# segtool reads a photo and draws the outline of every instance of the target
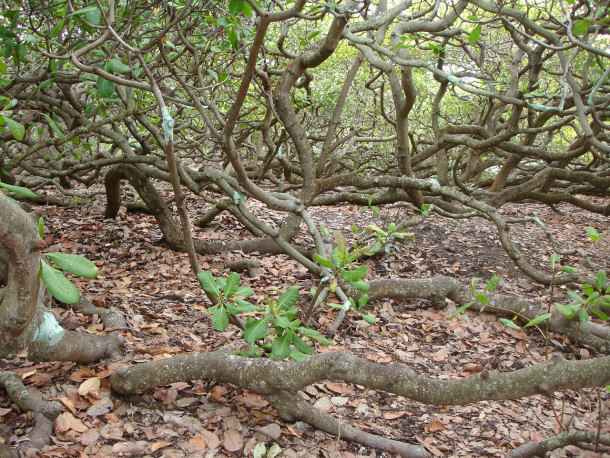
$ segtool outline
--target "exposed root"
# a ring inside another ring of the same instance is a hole
[[[28,348],[28,360],[37,362],[46,361],[68,361],[84,363],[88,363],[107,358],[115,358],[122,354],[121,347],[125,341],[121,335],[114,335],[108,336],[82,333],[78,332],[67,331],[60,342],[52,346],[39,342],[33,342]]]
[[[123,314],[115,310],[98,307],[91,303],[91,301],[82,294],[78,303],[71,305],[72,308],[88,316],[96,314],[99,316],[104,324],[104,328],[108,331],[117,331],[123,329],[127,329],[127,325]]]
[[[422,447],[374,435],[352,427],[342,422],[338,419],[314,407],[305,401],[297,394],[283,392],[276,395],[267,396],[266,399],[277,409],[278,413],[283,419],[291,421],[301,420],[321,430],[339,437],[339,438],[359,443],[363,445],[385,451],[405,457],[416,458],[427,457],[428,453]]]
[[[553,437],[537,442],[530,442],[510,451],[506,455],[507,458],[526,458],[538,456],[544,456],[545,454],[568,445],[577,445],[582,442],[591,443],[597,443],[605,445],[610,445],[610,435],[599,435],[594,431],[577,431],[574,430],[561,433]]]
[[[50,444],[50,439],[53,429],[53,423],[61,411],[61,405],[55,401],[48,402],[41,399],[40,395],[32,389],[26,388],[21,379],[16,373],[8,371],[0,372],[0,382],[13,402],[23,411],[32,411],[34,415],[34,425],[27,437],[19,446],[19,451],[22,453],[31,448],[40,449]]]
[[[347,352],[318,353],[293,364],[265,359],[251,359],[234,355],[225,350],[215,352],[187,354],[119,369],[111,377],[112,389],[119,393],[134,394],[151,387],[192,380],[210,380],[237,385],[262,395],[274,403],[284,418],[297,418],[335,434],[339,432],[344,437],[370,446],[391,447],[417,456],[418,450],[400,442],[389,442],[341,425],[336,419],[326,417],[313,408],[291,398],[300,390],[311,384],[327,380],[335,380],[393,393],[422,403],[441,405],[459,405],[486,400],[514,399],[573,388],[603,386],[610,382],[610,356],[583,361],[567,361],[558,355],[545,362],[512,372],[484,371],[466,378],[443,380],[426,377],[402,365],[384,365],[371,362]]]
[[[504,315],[517,315],[521,322],[527,322],[547,312],[527,300],[519,297],[494,293],[487,293],[488,304],[484,306],[475,300],[471,290],[454,278],[440,276],[426,279],[398,279],[378,280],[370,282],[369,301],[378,300],[385,298],[414,298],[427,299],[438,305],[444,305],[446,297],[460,306],[473,301],[472,310],[483,311]],[[575,320],[567,320],[562,314],[555,310],[549,321],[549,331],[561,333],[592,347],[605,354],[610,353],[610,328],[589,322],[580,324]],[[357,299],[362,293],[354,291],[349,293]]]

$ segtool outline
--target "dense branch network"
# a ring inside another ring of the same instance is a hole
[[[159,225],[171,249],[188,252],[194,274],[200,273],[196,255],[229,251],[287,253],[321,279],[330,272],[312,260],[313,253],[325,258],[331,250],[308,214],[309,206],[351,202],[369,206],[404,201],[423,214],[424,207],[450,218],[481,217],[495,224],[500,244],[522,272],[536,282],[551,285],[591,282],[591,274],[544,272],[535,268],[513,241],[510,230],[515,224],[540,223],[536,218],[512,220],[500,215],[503,205],[530,199],[554,207],[561,202],[610,217],[610,203],[603,200],[610,186],[610,112],[608,34],[609,5],[596,2],[518,2],[508,6],[481,0],[458,0],[454,2],[332,2],[182,1],[74,2],[29,0],[12,4],[0,20],[0,41],[5,59],[1,67],[0,98],[4,131],[0,133],[0,180],[41,192],[52,187],[66,201],[103,180],[107,200],[106,217],[115,217],[121,203],[121,181],[128,180]],[[115,376],[114,389],[130,393],[155,384],[206,377],[238,384],[266,395],[286,419],[302,418],[326,430],[373,446],[414,456],[423,454],[422,448],[373,438],[312,410],[294,394],[306,384],[285,386],[289,378],[272,382],[261,375],[235,380],[241,369],[272,365],[274,371],[302,371],[300,380],[313,383],[316,364],[329,356],[316,355],[297,365],[237,359],[225,354],[195,355],[125,370]],[[532,367],[525,380],[508,381],[519,374],[484,374],[461,381],[423,381],[422,376],[386,366],[379,368],[342,353],[334,366],[324,363],[325,376],[370,386],[376,369],[389,374],[379,388],[425,402],[447,404],[447,396],[418,398],[398,388],[399,382],[452,387],[459,402],[498,399],[608,383],[608,357],[584,363],[553,361]],[[39,298],[39,243],[30,218],[0,193],[3,220],[0,229],[0,280],[7,286],[0,290],[0,345],[3,355],[11,355],[30,343],[46,306]],[[453,278],[371,281],[370,298],[405,297],[427,298],[440,305],[446,297],[460,306],[473,300],[473,293]],[[255,238],[225,244],[193,240],[184,197],[186,191],[210,208],[200,222],[203,227],[223,211],[229,211]],[[120,338],[97,339],[84,354],[82,337],[69,332],[59,347],[31,345],[32,357],[43,361],[61,355],[85,361],[119,353]],[[556,313],[549,321],[550,330],[566,333],[603,352],[609,351],[607,326],[576,323]],[[488,312],[517,314],[525,322],[538,316],[541,310],[523,299],[490,294]],[[243,204],[250,198],[286,215],[282,225],[272,227]],[[158,190],[170,182],[180,222],[176,222],[171,205]],[[292,242],[304,224],[314,249]],[[343,299],[360,295],[340,285],[336,293]],[[122,318],[108,316],[110,327],[125,328]],[[353,368],[361,368],[361,379],[346,376]],[[575,253],[552,242],[557,254]],[[565,377],[565,372],[580,372],[581,379]]]

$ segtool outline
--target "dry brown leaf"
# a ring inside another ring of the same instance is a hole
[[[472,364],[466,367],[462,372],[466,373],[474,374],[482,372],[486,369],[483,365],[476,363],[478,364]]]
[[[151,453],[161,449],[172,445],[172,443],[171,442],[163,441],[156,441],[158,442],[154,442],[151,447]]]
[[[211,390],[210,395],[210,399],[216,402],[222,403],[227,402],[227,399],[223,396],[228,393],[228,389],[225,386],[221,385],[217,385]]]
[[[227,451],[232,452],[237,452],[241,450],[243,446],[243,438],[242,434],[235,430],[229,429],[224,432],[223,439],[223,446]]]
[[[83,433],[89,429],[82,421],[76,418],[69,412],[64,412],[57,417],[55,424],[56,429],[61,432],[65,432],[71,429],[77,432]]]
[[[406,411],[388,411],[383,413],[384,419],[391,420],[399,418],[400,418],[406,415],[411,415],[411,413]]]
[[[326,382],[324,385],[331,391],[338,394],[349,394],[353,393],[353,389],[350,388],[350,387],[340,383],[330,382]]]
[[[200,435],[196,435],[189,439],[189,443],[192,445],[204,450],[206,449],[207,443],[206,439],[202,436]]]
[[[443,424],[437,421],[433,421],[423,426],[426,433],[431,433],[441,431],[448,429]]]
[[[22,380],[25,381],[25,379],[30,377],[35,374],[36,374],[37,371],[34,369],[35,370],[30,370],[21,374],[20,375]]]
[[[86,380],[79,386],[78,393],[82,396],[86,396],[88,393],[95,392],[100,388],[101,384],[101,379],[97,377],[93,377]]]
[[[256,428],[256,430],[262,433],[275,440],[279,438],[281,434],[281,429],[279,425],[275,423],[272,423],[260,428]]]
[[[80,443],[86,446],[94,444],[99,438],[100,436],[100,432],[97,428],[92,428],[82,434],[78,439]]]
[[[219,446],[221,442],[217,435],[210,431],[202,429],[198,432],[206,439],[207,443],[207,447],[211,450],[213,450]]]
[[[74,402],[70,399],[64,396],[62,396],[56,399],[60,402],[73,413],[76,413],[76,410]]]
[[[263,408],[270,404],[267,401],[259,395],[250,391],[245,390],[243,394],[240,399],[247,407],[256,408]]]

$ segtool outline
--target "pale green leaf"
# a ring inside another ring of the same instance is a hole
[[[1,115],[9,129],[9,131],[13,137],[15,139],[19,141],[23,139],[25,135],[25,129],[24,125],[16,121],[5,115]]]
[[[536,317],[529,322],[525,325],[523,326],[526,327],[536,326],[551,317],[552,315],[551,313],[547,313]]]
[[[240,276],[237,272],[232,272],[227,278],[223,287],[223,291],[226,298],[230,297],[235,294],[239,287],[240,281]]]
[[[290,333],[288,333],[276,340],[272,345],[271,357],[277,360],[282,360],[289,356],[291,352],[290,347],[291,347],[292,337]]]
[[[4,188],[8,190],[24,197],[33,198],[37,197],[35,193],[28,188],[19,186],[11,185],[4,183],[0,181],[0,187]]]
[[[366,266],[364,265],[358,268],[358,269],[350,271],[346,271],[342,270],[340,273],[341,277],[347,282],[356,282],[362,280],[366,276],[367,270]]]
[[[229,321],[227,311],[222,305],[216,309],[213,314],[212,318],[213,324],[215,329],[219,331],[223,331],[227,328]]]
[[[287,309],[295,305],[299,298],[298,286],[292,286],[278,298],[277,302],[278,308],[282,310]]]
[[[258,320],[254,319],[250,317],[247,319],[246,328],[243,334],[243,337],[246,342],[254,342],[264,337],[267,332],[268,327],[272,317],[273,316],[269,315],[262,319]]]
[[[78,302],[80,298],[79,292],[76,288],[64,275],[61,271],[52,267],[43,260],[41,260],[41,268],[40,275],[47,289],[55,299],[66,304],[73,304]]]
[[[220,291],[217,285],[211,272],[207,271],[197,273],[197,278],[203,289],[207,292],[216,296],[216,297],[220,297]]]
[[[504,318],[500,318],[500,321],[507,326],[517,330],[521,330],[521,328],[515,323],[511,320]]]
[[[57,252],[47,253],[47,257],[60,268],[72,274],[86,278],[93,278],[97,277],[99,270],[92,261],[80,255]]]

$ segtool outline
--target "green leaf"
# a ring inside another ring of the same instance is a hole
[[[343,279],[347,282],[356,282],[362,280],[366,276],[367,270],[366,266],[364,265],[355,270],[347,271],[341,270],[340,274]]]
[[[323,237],[329,237],[330,235],[329,231],[328,230],[325,225],[321,224],[320,223],[319,230]]]
[[[396,224],[394,222],[390,222],[387,229],[387,231],[390,235],[396,228]]]
[[[401,239],[410,238],[408,239],[414,240],[415,238],[415,234],[411,232],[396,232],[392,234],[393,237],[397,239]]]
[[[217,297],[220,297],[220,291],[217,285],[211,272],[207,271],[197,273],[197,278],[203,289],[207,292]]]
[[[340,255],[340,250],[336,247],[335,246],[331,252],[331,260],[332,264],[335,268],[339,268],[342,267],[342,263]]]
[[[497,287],[500,281],[500,276],[496,274],[494,274],[490,279],[484,289],[485,292],[490,291],[494,291]]]
[[[287,310],[281,313],[280,316],[288,318],[289,320],[293,320],[297,313],[298,313],[298,309],[295,307],[292,308]]]
[[[587,311],[585,307],[581,307],[579,311],[579,318],[580,322],[584,323],[589,321],[589,317]]]
[[[40,217],[38,221],[38,232],[41,239],[44,238],[44,218],[42,217]]]
[[[118,74],[125,73],[129,71],[130,71],[130,67],[119,60],[119,59],[114,58],[112,59],[111,59],[105,64],[105,68],[108,72],[113,73],[120,73]]]
[[[476,295],[476,283],[481,279],[477,278],[473,278],[471,281],[471,290],[473,295]]]
[[[77,16],[83,16],[86,21],[93,25],[99,25],[101,18],[101,13],[99,9],[95,6],[87,7],[77,10],[70,15]]]
[[[313,354],[315,350],[306,343],[297,335],[293,333],[292,334],[292,343],[296,349],[300,352],[304,354]]]
[[[604,321],[608,321],[609,319],[608,315],[600,310],[599,310],[592,308],[591,311],[602,320]]]
[[[292,286],[278,298],[277,302],[278,308],[282,310],[287,309],[295,305],[299,298],[298,286]]]
[[[33,198],[37,197],[35,193],[29,189],[25,187],[11,185],[4,183],[0,181],[0,187],[4,188],[8,190],[24,197]]]
[[[64,24],[64,20],[63,19],[58,22],[50,33],[50,37],[53,38],[58,36]]]
[[[52,267],[43,260],[41,260],[41,268],[40,275],[47,289],[55,299],[66,304],[73,304],[78,302],[80,298],[79,292],[76,288],[64,275],[61,271]]]
[[[449,319],[453,319],[457,317],[457,315],[463,312],[468,308],[474,304],[474,302],[470,302],[463,304],[463,305],[456,309],[455,313],[452,315],[451,315]]]
[[[310,338],[315,338],[319,336],[319,331],[305,327],[297,327],[297,331],[302,334]]]
[[[582,34],[588,30],[589,26],[590,19],[581,19],[576,22],[572,30],[573,35],[578,35]]]
[[[578,269],[575,268],[570,266],[561,266],[561,270],[567,273],[574,273],[578,272]]]
[[[226,31],[230,42],[234,50],[237,50],[239,46],[237,35],[234,29],[235,28],[227,28]]]
[[[469,44],[473,44],[473,45],[477,43],[481,33],[482,29],[481,25],[479,23],[471,32],[468,37]]]
[[[216,81],[218,81],[219,77],[217,72],[211,69],[206,69],[207,73]]]
[[[60,268],[72,274],[86,278],[96,278],[99,272],[95,264],[88,259],[82,256],[74,254],[69,254],[57,252],[47,253],[47,257]]]
[[[273,316],[269,315],[260,320],[257,320],[253,318],[248,317],[245,330],[243,334],[243,337],[246,342],[254,342],[264,337],[267,331],[270,322]]]
[[[242,0],[230,0],[229,3],[229,13],[233,16],[237,16],[243,12],[244,10],[244,1]]]
[[[590,239],[595,242],[598,242],[600,238],[599,234],[595,228],[591,226],[586,227],[586,231]]]
[[[361,314],[361,317],[367,322],[371,324],[377,323],[376,322],[377,320],[373,317],[367,314]]]
[[[322,257],[317,254],[314,254],[314,258],[318,263],[320,265],[327,268],[332,268],[333,266],[330,260],[327,259]]]
[[[291,352],[290,348],[292,341],[292,337],[290,333],[288,333],[276,340],[272,345],[271,357],[277,360],[282,360],[289,356]]]
[[[595,278],[595,285],[598,291],[602,292],[605,286],[607,281],[607,277],[606,272],[605,270],[598,270],[598,271]]]
[[[485,294],[479,293],[478,292],[475,296],[476,300],[481,303],[483,304],[487,304],[488,302],[488,300]]]
[[[114,92],[115,88],[115,83],[107,80],[100,76],[98,76],[97,83],[98,84],[97,89],[97,96],[101,98],[107,98],[112,96]]]
[[[54,81],[53,79],[48,79],[39,84],[38,87],[39,90],[43,90],[52,85]]]
[[[235,294],[239,287],[240,281],[240,276],[237,272],[232,272],[227,278],[223,288],[224,295],[228,298]]]
[[[343,234],[339,231],[334,231],[334,241],[336,246],[340,251],[341,253],[345,253],[347,250],[347,241]]]
[[[45,117],[49,125],[55,134],[62,139],[62,140],[67,141],[66,137],[51,117],[47,114],[45,114]]]
[[[521,330],[521,328],[515,323],[511,320],[504,318],[500,318],[500,321],[507,326],[517,330]]]
[[[304,354],[301,352],[295,349],[296,350],[292,350],[290,354],[291,359],[295,362],[297,362],[307,357],[309,355]],[[276,445],[275,443],[274,446]]]
[[[251,287],[247,286],[239,286],[234,293],[234,296],[247,297],[249,297],[253,295],[253,291]]]
[[[367,303],[369,298],[368,294],[363,294],[359,299],[358,304],[358,308],[362,308]]]
[[[370,288],[370,284],[366,282],[361,280],[359,281],[353,282],[349,282],[350,285],[357,290],[363,292],[368,292]]]
[[[286,329],[286,328],[290,329],[291,327],[291,323],[290,319],[287,318],[282,316],[276,316],[274,320],[274,326],[279,328]]]
[[[387,236],[387,233],[377,226],[378,225],[372,224],[368,224],[365,229],[369,232],[373,232],[381,236]]]
[[[552,313],[548,313],[536,317],[529,322],[525,325],[523,326],[526,327],[536,326],[539,324],[552,316]]]
[[[15,139],[19,141],[23,139],[25,135],[25,126],[20,123],[16,121],[5,115],[1,115],[9,129],[9,131],[13,137]]]
[[[569,305],[556,303],[554,304],[558,311],[568,319],[572,319],[576,314],[580,306],[576,304],[567,304]]]
[[[244,300],[237,298],[234,303],[227,305],[227,308],[230,313],[235,314],[245,313],[255,311],[261,311],[260,307],[259,307]],[[229,306],[230,306],[232,310],[229,310]]]
[[[219,331],[223,331],[227,328],[229,321],[227,311],[225,307],[222,305],[217,308],[214,312],[212,317],[214,328]]]

